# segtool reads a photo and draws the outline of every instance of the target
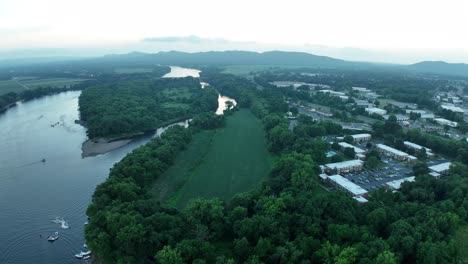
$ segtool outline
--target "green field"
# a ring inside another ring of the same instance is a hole
[[[61,87],[76,84],[81,82],[85,79],[63,78],[44,78],[46,79],[33,78],[27,77],[29,78],[20,78],[13,80],[6,80],[0,81],[0,95],[5,94],[11,92],[20,92],[29,89],[34,89],[42,86],[44,87],[48,87],[50,86],[63,88]]]
[[[153,68],[117,68],[113,71],[116,73],[121,74],[127,74],[144,73],[149,73],[153,72]]]
[[[290,69],[302,68],[304,67],[297,66],[275,65],[228,65],[230,66],[226,66],[222,67],[223,69],[222,73],[231,74],[242,76],[248,76],[251,72],[255,73],[256,72],[268,70],[275,68]]]
[[[179,154],[174,164],[155,182],[152,191],[157,198],[174,206],[183,207],[189,199],[199,197],[218,197],[225,200],[231,198],[234,194],[252,189],[257,186],[269,173],[272,162],[272,158],[266,149],[266,140],[261,121],[254,116],[249,110],[242,109],[227,119],[226,126],[215,131],[203,131],[195,135],[185,151]]]

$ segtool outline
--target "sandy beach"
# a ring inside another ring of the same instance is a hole
[[[83,141],[82,150],[82,156],[83,158],[103,154],[119,148],[131,142],[133,139],[114,140],[102,139],[93,139],[91,140],[89,139],[84,142]]]

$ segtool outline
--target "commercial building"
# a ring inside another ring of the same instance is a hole
[[[456,106],[450,105],[443,105],[445,104],[441,105],[441,108],[447,110],[457,113],[464,113],[464,110],[461,108]]]
[[[415,143],[410,142],[408,141],[404,141],[404,145],[407,147],[412,149],[416,151],[422,151],[420,150],[425,149],[426,151],[426,155],[429,157],[435,156],[434,155],[431,149],[426,147],[424,147]]]
[[[413,160],[414,157],[404,152],[391,147],[387,146],[383,144],[377,144],[376,146],[378,151],[381,153],[383,153],[385,155],[401,161],[405,161],[405,160],[409,161],[413,161],[414,159]]]
[[[333,174],[345,173],[349,172],[362,170],[363,166],[363,161],[358,159],[354,159],[356,160],[352,160],[334,163],[325,164],[324,166],[324,170],[326,173]]]
[[[416,179],[414,178],[416,177],[412,176],[410,177],[409,177],[401,179],[388,182],[385,185],[386,188],[394,190],[397,190],[401,188],[401,184],[404,182],[412,182]]]
[[[443,118],[434,118],[434,121],[441,125],[446,125],[452,127],[457,127],[458,125],[458,123],[453,121],[448,120]]]
[[[340,175],[330,175],[332,176],[328,176],[328,181],[340,189],[343,190],[353,197],[361,196],[366,196],[368,192],[366,190]]]
[[[386,110],[374,107],[370,107],[372,108],[365,108],[365,110],[369,115],[374,114],[380,115],[382,116],[386,114],[387,112]]]
[[[440,164],[428,167],[431,172],[433,172],[437,173],[441,175],[445,175],[448,174],[450,168],[451,162],[445,162]]]

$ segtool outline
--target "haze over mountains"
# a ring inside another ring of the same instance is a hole
[[[468,77],[468,64],[458,63],[449,63],[441,61],[425,61],[409,65],[399,64],[380,64],[376,63],[348,61],[324,56],[320,56],[304,52],[269,51],[260,53],[248,51],[220,51],[198,52],[192,53],[176,51],[149,53],[138,52],[134,52],[123,54],[114,54],[98,57],[89,58],[75,57],[51,57],[23,59],[0,60],[0,67],[5,68],[16,67],[24,65],[45,63],[50,64],[76,61],[74,63],[82,64],[107,62],[118,63],[126,63],[130,65],[152,64],[175,65],[189,66],[192,65],[211,65],[215,66],[230,65],[261,65],[284,66],[307,67],[327,68],[360,69],[383,68],[405,70],[426,73],[453,75]]]

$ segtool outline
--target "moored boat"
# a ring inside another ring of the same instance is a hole
[[[49,236],[47,240],[51,242],[53,242],[59,239],[59,234],[60,233],[56,232],[53,234],[55,235]]]

